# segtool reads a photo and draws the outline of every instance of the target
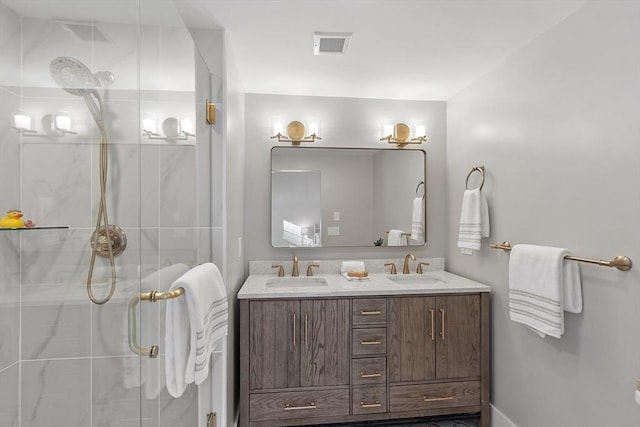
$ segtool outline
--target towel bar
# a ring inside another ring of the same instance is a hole
[[[631,268],[632,264],[631,260],[625,256],[617,256],[610,261],[600,260],[566,255],[563,259],[594,264],[602,266],[610,267],[614,267],[622,271],[627,271]],[[500,244],[492,244],[491,248],[495,249],[499,249],[503,250],[507,252],[512,250],[512,245],[506,241]]]
[[[155,290],[150,292],[142,293],[136,295],[129,300],[128,311],[128,324],[129,346],[132,351],[138,355],[145,356],[152,358],[156,358],[159,353],[159,346],[155,345],[148,347],[142,347],[138,344],[137,329],[137,316],[136,309],[139,302],[144,301],[155,302],[161,300],[167,300],[176,298],[184,294],[184,289],[181,287],[169,292],[159,292]]]
[[[466,190],[469,190],[469,179],[473,173],[473,172],[477,171],[480,172],[482,180],[479,189],[482,190],[485,181],[485,177],[484,166],[474,166],[468,174],[466,178],[465,186]]]
[[[410,236],[411,234],[412,233],[407,233],[403,232],[402,234],[401,232],[401,235],[406,236]],[[389,234],[389,231],[386,231],[387,234]]]

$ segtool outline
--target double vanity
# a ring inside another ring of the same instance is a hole
[[[443,271],[444,261],[440,258],[423,260],[426,267],[422,273],[391,274],[385,266],[390,260],[365,260],[368,277],[350,278],[340,274],[340,261],[321,261],[319,267],[308,269],[311,276],[289,276],[298,267],[284,262],[285,276],[280,278],[270,263],[250,262],[250,275],[238,294],[240,305],[240,426],[291,426],[401,419],[454,414],[480,414],[480,426],[489,427],[489,286]],[[394,265],[401,265],[404,260],[393,260]]]

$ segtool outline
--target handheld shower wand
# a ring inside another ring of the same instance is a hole
[[[109,72],[101,72],[94,74],[81,62],[73,57],[56,57],[50,64],[50,71],[53,78],[61,88],[72,94],[83,98],[92,117],[100,132],[99,172],[100,196],[96,225],[91,240],[92,249],[88,275],[86,284],[88,296],[93,303],[101,305],[109,301],[115,292],[116,284],[115,256],[119,255],[126,247],[126,235],[120,227],[109,224],[106,193],[108,165],[108,144],[103,113],[104,106],[102,98],[96,87],[100,87],[102,82],[110,85],[114,80],[113,74]],[[97,255],[108,257],[111,269],[111,285],[108,295],[102,299],[98,299],[93,293],[93,272]]]

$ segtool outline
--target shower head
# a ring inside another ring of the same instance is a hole
[[[100,72],[96,74],[91,73],[88,67],[80,61],[74,58],[66,56],[61,56],[53,59],[50,65],[50,73],[55,82],[64,90],[76,96],[81,96],[89,90],[100,87],[102,83],[109,86],[115,79],[113,73],[109,72]]]

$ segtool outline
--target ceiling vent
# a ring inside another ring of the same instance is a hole
[[[58,23],[63,29],[77,38],[78,40],[96,42],[109,42],[109,40],[103,32],[94,24],[90,22],[70,21],[65,21],[59,20]]]
[[[341,33],[317,32],[314,35],[314,55],[337,54],[345,54],[349,46],[352,35],[352,33]]]

